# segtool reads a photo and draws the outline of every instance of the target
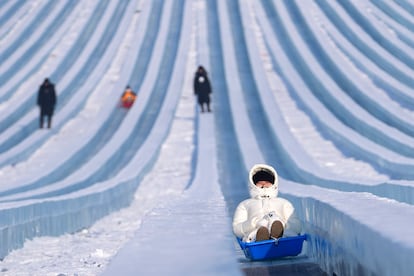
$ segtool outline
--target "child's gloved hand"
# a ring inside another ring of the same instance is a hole
[[[268,228],[269,222],[267,219],[264,218],[260,220],[256,223],[256,227],[263,227],[261,226]]]
[[[277,220],[282,222],[283,225],[284,223],[284,222],[281,218],[276,212],[272,211],[270,212],[264,216],[264,220],[265,218],[270,224]]]
[[[255,216],[251,218],[250,222],[252,226],[253,227],[257,227],[258,222],[262,219],[260,216]]]

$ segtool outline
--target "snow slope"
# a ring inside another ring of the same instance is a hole
[[[414,241],[411,234],[413,209],[414,147],[413,102],[413,5],[407,1],[250,1],[187,1],[183,0],[153,1],[142,0],[85,2],[38,0],[0,4],[0,73],[0,130],[0,275],[73,275],[156,274],[239,275],[246,269],[277,266],[284,262],[247,263],[231,232],[231,218],[236,205],[247,196],[247,173],[252,165],[259,162],[274,165],[280,176],[280,195],[292,201],[310,237],[296,263],[314,262],[329,274],[354,274],[409,275],[413,270]],[[46,76],[57,84],[58,104],[52,130],[37,130],[38,111],[35,105],[37,87]],[[206,66],[213,86],[213,113],[200,114],[192,93],[192,76],[198,64]],[[128,83],[138,94],[138,100],[129,111],[118,107],[119,96]]]

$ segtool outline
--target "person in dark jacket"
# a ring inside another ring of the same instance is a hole
[[[207,111],[211,113],[210,104],[210,95],[212,92],[211,85],[209,79],[207,75],[207,72],[203,66],[199,66],[195,74],[194,81],[194,94],[197,95],[198,101],[199,104],[201,108],[201,112],[204,112],[204,105],[208,106],[207,107]]]
[[[55,88],[54,84],[50,82],[48,78],[46,78],[42,84],[40,86],[38,91],[37,104],[40,108],[40,128],[43,128],[44,117],[46,116],[48,120],[48,128],[52,127],[51,126],[52,118],[54,111],[56,103],[56,95]]]

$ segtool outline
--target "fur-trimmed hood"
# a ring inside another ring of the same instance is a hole
[[[278,193],[278,176],[276,170],[272,167],[268,165],[264,164],[255,164],[251,169],[249,175],[249,188],[250,196],[253,198],[272,198],[277,197]],[[267,188],[260,188],[256,186],[254,180],[257,173],[262,174],[260,173],[264,172],[272,176],[273,176],[274,180],[273,184],[271,187]]]

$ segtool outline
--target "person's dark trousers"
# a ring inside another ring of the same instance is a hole
[[[40,117],[40,128],[43,128],[44,120],[45,115],[47,117],[48,125],[48,126],[46,127],[51,128],[52,115],[43,113],[44,112],[41,112]]]

